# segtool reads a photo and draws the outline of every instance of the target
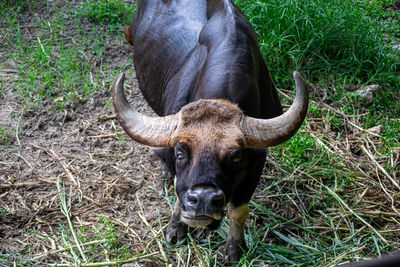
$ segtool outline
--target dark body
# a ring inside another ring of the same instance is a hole
[[[225,99],[237,104],[244,114],[256,118],[272,118],[282,114],[282,108],[276,91],[259,49],[254,31],[242,12],[229,0],[144,0],[138,2],[137,12],[128,33],[127,39],[133,43],[134,62],[141,91],[149,104],[160,117],[176,113],[189,103],[202,99]],[[167,230],[167,241],[174,242],[186,237],[187,227],[184,223],[193,226],[207,226],[211,228],[217,227],[222,217],[215,215],[211,223],[203,224],[199,217],[184,220],[183,212],[187,212],[189,218],[192,214],[206,213],[212,217],[213,213],[221,212],[227,203],[231,226],[226,249],[226,254],[229,260],[238,260],[246,247],[243,234],[244,223],[248,213],[248,203],[258,183],[265,161],[266,149],[244,148],[237,152],[222,156],[208,147],[194,155],[197,150],[184,143],[179,142],[173,147],[160,149],[156,153],[166,164],[173,178],[176,174],[176,190],[178,197],[178,202]]]
[[[253,117],[266,118],[276,117],[282,113],[280,102],[273,84],[260,52],[254,31],[242,12],[229,0],[218,0],[214,1],[200,0],[173,0],[167,1],[155,0],[139,1],[136,16],[131,27],[132,39],[134,46],[134,62],[141,91],[149,104],[159,116],[163,116],[176,113],[185,105],[199,99],[226,99],[238,104],[245,114]]]
[[[137,13],[131,27],[131,31],[134,50],[134,62],[141,91],[148,103],[159,116],[174,114],[187,104],[200,99],[226,99],[238,104],[245,114],[257,118],[271,118],[282,114],[282,108],[274,86],[259,49],[254,31],[242,12],[229,0],[206,1],[180,0],[163,1],[159,0],[138,1]],[[167,148],[157,152],[166,162],[173,158],[173,152]],[[257,184],[259,177],[249,177],[245,184]],[[175,175],[174,162],[167,162],[172,176]],[[256,153],[260,161],[264,161],[265,155],[258,151]],[[263,163],[259,163],[257,173],[261,171]],[[256,186],[252,185],[250,191]]]

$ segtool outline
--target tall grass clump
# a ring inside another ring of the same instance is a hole
[[[309,78],[319,79],[324,76],[328,79],[347,79],[351,82],[366,81],[387,79],[389,74],[393,74],[391,78],[397,80],[394,74],[399,65],[393,58],[387,56],[388,50],[384,42],[384,36],[378,25],[366,15],[366,12],[352,5],[351,1],[329,0],[236,0],[235,2],[246,15],[254,27],[259,38],[260,47],[267,63],[279,84],[289,71],[299,69],[308,74]]]

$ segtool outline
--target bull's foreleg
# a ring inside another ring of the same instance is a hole
[[[244,238],[244,232],[245,222],[249,212],[248,202],[249,202],[259,181],[263,168],[266,156],[266,149],[255,149],[251,151],[248,151],[248,155],[252,164],[248,166],[248,172],[246,176],[236,188],[232,195],[233,196],[228,206],[228,213],[230,220],[230,227],[224,256],[228,258],[229,261],[239,261],[243,253],[247,248]]]
[[[180,207],[180,202],[178,198],[175,205],[174,211],[171,218],[166,230],[166,241],[170,243],[176,243],[184,239],[187,235],[188,230],[188,226],[180,221],[181,212]]]
[[[228,206],[228,214],[230,222],[229,224],[230,226],[227,242],[224,250],[225,257],[227,257],[228,261],[239,261],[243,253],[247,248],[244,237],[244,230],[245,222],[249,212],[248,203],[237,206],[237,207],[230,203]]]

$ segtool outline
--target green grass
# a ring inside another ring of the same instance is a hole
[[[0,10],[12,9],[16,9],[20,10],[26,5],[26,1],[24,0],[2,0],[0,4]],[[33,1],[31,2],[35,2],[37,1]]]
[[[130,24],[132,18],[134,14],[134,9],[128,6],[124,3],[118,0],[100,0],[102,1],[86,2],[81,12],[81,15],[88,18],[92,23],[97,23],[119,27],[123,24]]]
[[[268,65],[271,69],[276,80],[280,83],[286,79],[288,70],[299,69],[308,74],[309,78],[318,80],[322,79],[329,80],[334,75],[334,79],[345,79],[351,82],[365,82],[386,80],[388,77],[387,72],[394,74],[400,65],[386,56],[388,52],[384,42],[384,36],[380,27],[362,10],[354,7],[350,1],[334,0],[330,1],[320,0],[307,1],[275,0],[270,1],[262,0],[251,1],[237,0],[237,4],[245,13],[257,32],[261,49]],[[395,77],[391,77],[393,82],[398,81]]]
[[[318,0],[308,1],[270,1],[260,0],[254,1],[238,0],[235,1],[247,16],[253,25],[258,35],[261,49],[264,57],[278,83],[278,88],[287,88],[290,71],[297,69],[305,73],[309,80],[326,88],[329,104],[348,115],[359,116],[361,126],[367,129],[377,125],[382,125],[386,128],[382,138],[386,151],[399,146],[400,127],[397,122],[400,114],[400,59],[387,43],[387,38],[398,38],[400,14],[387,9],[387,7],[393,5],[393,1],[341,1],[337,0],[331,1]],[[379,92],[370,106],[365,106],[362,99],[351,97],[345,88],[360,84],[372,84],[375,83],[381,85],[383,89]],[[333,118],[333,112],[318,111],[322,117],[328,116],[332,118],[330,127],[334,129],[339,133],[344,131],[344,119],[336,114]],[[388,120],[386,116],[390,116],[394,120]],[[331,91],[333,87],[337,88],[335,92]]]
[[[399,145],[400,129],[395,121],[386,120],[388,115],[394,118],[399,117],[400,111],[400,59],[387,43],[387,37],[398,38],[400,14],[387,9],[394,1],[327,1],[321,0],[305,1],[269,1],[261,0],[253,1],[239,0],[235,1],[244,12],[253,25],[258,35],[261,49],[267,64],[270,68],[279,88],[287,88],[290,72],[296,69],[306,74],[308,80],[323,86],[327,90],[328,100],[332,102],[334,107],[350,115],[367,114],[360,117],[363,127],[368,128],[378,125],[384,125],[386,130],[383,139],[388,150]],[[362,106],[362,100],[350,97],[344,88],[359,84],[372,84],[377,83],[383,87],[382,91],[376,96],[371,106]],[[334,118],[332,127],[336,127],[339,132],[344,130],[341,116]],[[336,87],[336,93],[327,88]],[[332,116],[324,112],[323,116]]]
[[[392,0],[375,0],[373,1],[353,1],[354,4],[363,9],[367,12],[368,16],[376,20],[380,20],[384,23],[384,28],[385,33],[390,35],[391,37],[400,38],[400,12],[393,12],[389,7],[393,7],[394,1]]]
[[[256,252],[248,258],[243,257],[244,263],[255,257],[274,266],[287,265],[322,265],[341,262],[369,255],[379,255],[397,248],[399,243],[395,232],[386,232],[383,237],[392,241],[388,244],[374,232],[374,227],[381,228],[384,223],[377,218],[373,219],[363,208],[369,205],[354,202],[360,193],[358,187],[377,187],[376,177],[363,178],[362,170],[373,176],[368,170],[369,166],[354,168],[347,160],[336,154],[335,149],[346,143],[346,132],[358,132],[347,123],[351,120],[364,129],[383,124],[384,129],[377,150],[384,154],[378,158],[391,173],[399,174],[399,168],[390,163],[390,158],[400,146],[399,107],[400,93],[399,61],[386,43],[387,36],[396,37],[396,23],[388,23],[398,18],[398,13],[385,10],[391,1],[355,1],[355,5],[349,1],[236,1],[237,5],[243,10],[255,28],[263,55],[280,88],[287,88],[290,72],[296,69],[301,70],[314,85],[322,87],[326,94],[326,99],[313,98],[309,109],[310,119],[306,124],[313,125],[314,132],[303,126],[300,133],[279,147],[270,149],[270,156],[279,168],[270,170],[263,176],[266,187],[256,198],[252,205],[252,212],[262,220],[256,229],[261,229],[260,234],[249,229],[250,241]],[[352,96],[345,88],[372,83],[380,84],[383,90],[375,96],[372,105],[365,105],[362,99]],[[301,214],[301,221],[296,223],[278,214],[290,208]],[[276,212],[267,207],[272,203],[289,203]],[[367,227],[367,232],[359,231],[360,227]],[[267,238],[260,238],[264,232]],[[273,222],[280,222],[272,227]],[[369,228],[366,223],[371,223]]]
[[[5,33],[7,43],[14,48],[10,50],[10,57],[19,67],[18,85],[19,91],[27,101],[28,106],[35,105],[44,101],[60,100],[85,101],[98,91],[104,81],[113,77],[93,77],[93,75],[99,75],[98,68],[95,64],[100,64],[100,73],[104,73],[107,68],[107,63],[103,62],[103,58],[106,46],[103,40],[110,36],[114,36],[116,31],[122,32],[122,19],[126,20],[134,14],[120,1],[87,2],[84,8],[77,10],[70,10],[65,13],[68,8],[68,2],[64,10],[57,10],[55,15],[47,8],[49,18],[41,22],[38,30],[37,37],[33,39],[25,35],[19,21],[22,17],[19,12],[25,8],[25,1],[21,1],[10,6],[1,7],[0,15],[6,18]],[[102,17],[97,22],[106,26],[94,24],[90,26],[99,34],[94,38],[81,27],[85,19],[93,20],[96,14]],[[67,33],[66,25],[71,18],[75,21],[77,28],[75,33]],[[110,6],[118,8],[125,12],[118,15],[118,19],[113,17],[114,9],[106,9]],[[98,9],[97,5],[101,5],[102,8]],[[94,12],[101,9],[100,13]],[[122,35],[119,41],[123,41]],[[30,5],[35,6],[35,2]]]

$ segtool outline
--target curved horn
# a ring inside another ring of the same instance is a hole
[[[176,115],[172,115],[164,117],[150,117],[142,115],[131,108],[124,93],[123,85],[125,78],[125,74],[121,73],[113,84],[113,102],[116,115],[122,127],[129,136],[136,141],[149,146],[158,147],[165,147],[170,146],[169,139],[174,130],[176,129],[178,122]]]
[[[245,146],[248,148],[263,148],[278,145],[290,139],[298,130],[302,124],[307,113],[308,105],[308,92],[306,84],[299,72],[295,71],[293,75],[296,83],[296,96],[294,101],[290,108],[283,114],[277,117],[269,119],[258,119],[246,116],[242,122],[242,126],[245,137]]]

